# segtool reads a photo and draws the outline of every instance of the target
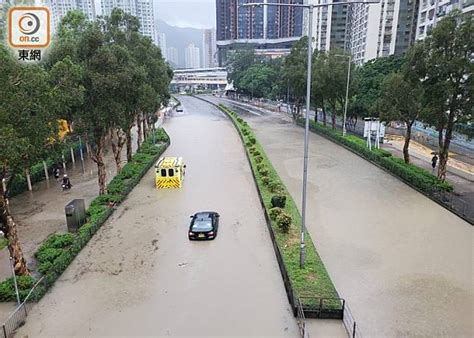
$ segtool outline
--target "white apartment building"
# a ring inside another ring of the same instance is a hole
[[[107,16],[111,13],[114,8],[120,8],[125,12],[137,17],[140,23],[140,31],[143,35],[148,37],[156,44],[158,44],[157,38],[155,33],[155,29],[153,7],[153,0],[101,0],[101,5],[102,15]]]
[[[349,7],[349,22],[348,26],[349,48],[356,64],[361,64],[375,58],[391,55],[400,55],[404,53],[415,39],[415,28],[417,4],[417,0],[382,0],[377,4],[351,4]]]
[[[197,47],[192,43],[186,47],[185,52],[185,68],[192,69],[196,69],[201,67],[200,56],[200,48]]]
[[[143,35],[150,37],[152,41],[156,44],[158,44],[156,34],[154,17],[153,8],[153,0],[137,0],[137,17],[139,18],[141,26],[140,30]]]
[[[216,37],[215,30],[211,29],[205,29],[203,33],[203,44],[202,48],[203,52],[203,68],[211,68],[216,66],[216,59],[215,59],[217,51],[216,44]]]
[[[177,48],[173,47],[169,47],[167,50],[167,61],[172,65],[175,67],[178,67],[179,63],[178,51]]]
[[[51,18],[53,31],[56,30],[61,20],[69,11],[74,10],[78,10],[82,11],[85,15],[87,19],[91,20],[95,20],[96,16],[95,5],[94,0],[44,0],[39,4],[44,5],[50,8],[51,14]]]
[[[314,8],[313,21],[313,48],[320,51],[328,51],[335,48],[343,50],[345,49],[347,42],[346,36],[348,20],[348,5],[339,5],[337,6],[327,6]],[[342,2],[346,2],[343,0],[335,0],[331,1],[327,0],[306,0],[305,4],[320,4]],[[303,35],[307,35],[308,31],[308,26],[309,20],[307,11],[305,11],[303,30]]]
[[[158,42],[158,46],[160,47],[162,55],[165,58],[167,58],[167,47],[166,34],[164,33],[157,33]]]
[[[101,5],[102,15],[106,16],[110,15],[110,14],[114,8],[119,8],[123,10],[125,12],[136,16],[137,14],[137,0],[99,0],[101,1]]]
[[[429,34],[436,24],[437,22],[454,9],[460,9],[463,13],[471,15],[474,14],[474,0],[420,0],[418,15],[418,21],[416,33],[416,40],[424,39]]]

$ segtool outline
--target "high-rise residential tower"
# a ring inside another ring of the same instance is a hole
[[[120,8],[125,12],[137,17],[140,23],[140,31],[143,35],[148,37],[156,44],[158,44],[155,28],[153,8],[153,0],[101,0],[102,15],[107,16],[111,13],[114,8]]]
[[[200,49],[197,47],[192,43],[186,47],[185,52],[185,68],[196,69],[201,67],[200,56]]]
[[[404,53],[413,42],[415,38],[414,33],[414,27],[416,27],[417,4],[417,0],[382,0],[377,4],[351,4],[349,8],[347,32],[348,49],[351,53],[356,64],[361,64],[369,60],[390,55],[400,55]]]
[[[203,33],[203,67],[206,68],[210,68],[215,67],[216,63],[215,61],[216,51],[216,47],[215,30],[211,29],[205,29]]]
[[[167,50],[167,60],[173,67],[177,68],[179,65],[179,56],[177,48],[173,47],[169,47]]]
[[[167,45],[166,34],[164,33],[157,33],[158,42],[158,46],[160,47],[162,54],[164,58],[167,58]]]
[[[53,31],[56,30],[61,20],[69,11],[74,10],[78,10],[82,11],[85,15],[87,19],[91,20],[95,20],[96,16],[95,5],[94,0],[45,0],[41,3],[49,7],[51,14],[51,18]]]
[[[316,50],[325,51],[336,48],[341,50],[345,50],[347,45],[347,35],[346,37],[348,22],[348,5],[339,5],[337,6],[317,7],[314,9],[313,20],[313,37],[314,41],[313,46]],[[318,4],[328,3],[328,0],[306,0],[305,3],[313,4],[317,5]],[[307,26],[309,21],[307,16],[309,12],[306,12],[304,18],[304,26],[303,35],[307,35]],[[343,2],[347,2],[343,0],[333,0],[332,3]]]
[[[276,1],[264,0],[216,0],[216,22],[217,30],[216,34],[219,59],[219,64],[222,65],[226,60],[228,51],[233,49],[240,44],[247,43],[253,44],[256,49],[289,49],[303,34],[303,9],[299,8],[278,7],[270,6],[248,7],[241,7],[246,3],[256,2],[257,3],[267,3],[272,2],[302,4],[304,0],[280,0]]]
[[[450,12],[455,9],[457,9],[467,15],[474,15],[474,0],[420,0],[418,14],[416,37],[417,40],[424,39],[431,31],[439,20],[440,20]]]

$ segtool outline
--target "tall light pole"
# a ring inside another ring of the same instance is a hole
[[[306,219],[306,204],[307,186],[308,152],[310,107],[311,85],[312,55],[312,25],[314,8],[322,7],[346,5],[356,3],[364,3],[368,4],[375,3],[379,3],[379,0],[356,0],[352,1],[349,1],[333,3],[315,4],[295,4],[273,3],[249,3],[240,5],[244,7],[267,6],[271,6],[292,7],[308,9],[309,11],[308,20],[308,36],[307,83],[306,106],[305,132],[304,145],[304,161],[303,176],[302,209],[301,238],[300,247],[300,268],[304,268],[305,256],[305,241]]]
[[[348,65],[347,82],[345,100],[345,104],[343,117],[343,121],[342,132],[343,136],[346,136],[346,123],[347,115],[348,101],[348,97],[350,81],[350,76],[351,66],[352,56],[351,54],[347,55],[336,54],[335,56],[342,57],[347,57],[348,59]]]

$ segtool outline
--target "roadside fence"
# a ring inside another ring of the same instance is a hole
[[[301,338],[310,338],[309,333],[306,327],[305,318],[303,307],[299,298],[298,298],[295,305],[297,306],[296,313],[297,323],[298,325]]]
[[[363,337],[359,328],[347,304],[346,304],[344,308],[343,324],[347,332],[349,337],[354,338],[361,338]]]
[[[45,288],[45,284],[48,280],[44,276],[36,283],[27,296],[19,306],[13,311],[2,325],[0,334],[0,338],[11,338],[15,333],[17,329],[24,325],[26,318],[30,312],[32,308],[38,299],[38,291]]]

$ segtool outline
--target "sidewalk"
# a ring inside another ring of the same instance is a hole
[[[448,169],[446,177],[447,181],[454,185],[454,193],[467,205],[474,205],[474,165],[467,162],[462,162],[463,157],[460,157],[456,154],[450,152],[448,163]],[[409,149],[410,159],[411,163],[432,172],[431,160],[432,156],[431,152],[436,150],[420,144],[415,141],[411,141]],[[404,141],[403,137],[391,135],[387,140],[389,141],[383,144],[382,148],[388,151],[398,157],[403,158],[403,149]],[[436,175],[437,166],[434,173]]]
[[[88,154],[84,154],[84,174],[80,158],[76,158],[76,164],[69,163],[66,170],[73,186],[70,191],[62,191],[61,185],[62,173],[59,179],[50,176],[49,181],[45,180],[33,185],[33,191],[27,191],[14,197],[9,200],[12,214],[17,225],[18,235],[25,258],[29,267],[34,269],[34,253],[42,242],[50,235],[54,233],[66,233],[67,229],[64,208],[67,203],[74,199],[84,199],[87,207],[99,193],[96,163],[91,160]],[[11,271],[8,248],[4,248],[0,253],[0,282],[12,276]],[[111,148],[108,142],[104,158],[107,175],[107,182],[111,181],[116,173],[116,167]],[[4,303],[0,308],[0,320],[5,320],[10,313],[15,309],[17,303]],[[132,151],[136,153],[136,130],[135,127],[132,131]],[[122,162],[126,164],[126,151],[124,147],[122,154]],[[158,126],[162,123],[159,120]]]

